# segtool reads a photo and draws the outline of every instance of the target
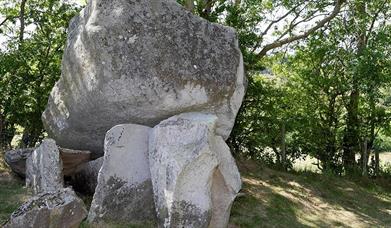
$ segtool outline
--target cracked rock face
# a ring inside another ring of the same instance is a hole
[[[217,116],[198,113],[185,113],[168,119],[155,126],[151,132],[149,143],[149,157],[153,189],[159,224],[162,227],[227,227],[232,203],[241,187],[240,175],[228,147],[221,136],[216,136],[215,131]]]
[[[64,185],[62,169],[63,169],[62,161],[60,155],[56,142],[52,139],[44,139],[40,145],[28,158],[26,164],[26,185],[32,188],[34,194],[45,192],[54,191],[61,189]]]
[[[42,193],[32,198],[16,210],[11,216],[10,221],[3,227],[8,228],[26,227],[33,228],[59,227],[64,228],[78,228],[81,222],[87,216],[87,211],[82,200],[76,196],[73,190],[69,188],[66,188],[51,192]]]
[[[50,136],[54,138],[60,146],[67,148],[89,150],[97,157],[102,155],[105,132],[117,124],[128,123],[140,124],[152,127],[167,118],[185,112],[211,113],[217,116],[216,133],[226,139],[229,135],[244,95],[245,87],[242,56],[238,47],[237,35],[233,29],[208,22],[188,12],[173,0],[112,0],[91,0],[83,11],[71,22],[68,39],[63,58],[61,78],[51,92],[47,108],[42,117],[46,129]]]
[[[148,137],[150,128],[140,125],[129,124],[114,126],[107,134],[105,140],[105,154],[103,160],[103,164],[98,176],[98,182],[88,217],[89,222],[98,226],[107,227],[112,222],[127,224],[138,224],[148,222],[154,222],[156,217],[153,199],[153,195],[148,158]]]

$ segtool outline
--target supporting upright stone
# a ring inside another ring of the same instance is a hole
[[[156,218],[153,200],[153,195],[148,158],[148,135],[151,128],[139,125],[128,124],[126,125],[117,125],[107,132],[105,140],[105,153],[102,167],[99,173],[98,182],[92,203],[88,218],[90,223],[100,226],[106,226],[113,222],[124,224],[138,224],[148,222],[154,222]]]
[[[214,150],[218,156],[219,164],[218,168],[214,172],[212,188],[212,205],[213,205],[211,221],[209,227],[219,227],[223,228],[228,226],[230,215],[230,213],[233,202],[241,188],[241,183],[240,174],[234,159],[231,154],[230,150],[228,146],[225,142],[222,137],[216,136],[214,142]]]
[[[46,192],[55,191],[63,188],[63,184],[62,163],[60,156],[60,154],[55,141],[52,139],[44,139],[39,147],[35,149],[31,156],[27,159],[26,170],[26,185],[31,187],[34,193],[37,194],[42,192]]]
[[[176,116],[163,121],[158,125],[153,128],[150,140],[150,163],[152,180],[159,224],[162,227],[208,227],[211,219],[212,211],[212,183],[214,173],[219,163],[219,159],[213,149],[216,119],[217,120],[216,116],[197,113],[188,113]]]
[[[25,178],[26,170],[26,161],[29,156],[33,153],[34,149],[35,148],[22,148],[24,149],[19,149],[7,151],[5,154],[5,161],[10,167],[12,171],[21,177]]]

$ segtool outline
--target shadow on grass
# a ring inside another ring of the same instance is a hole
[[[372,227],[387,226],[391,226],[391,191],[383,188],[374,183],[366,182],[369,180],[363,179],[362,181],[358,180],[354,181],[343,177],[337,177],[323,176],[319,174],[307,175],[303,174],[299,175],[295,174],[293,179],[285,177],[271,183],[281,188],[287,189],[291,194],[298,198],[302,197],[299,191],[307,190],[312,197],[317,198],[326,204],[331,208],[340,211],[350,212],[352,219],[360,220]],[[335,220],[341,219],[341,215],[335,214]],[[292,181],[299,185],[291,185]],[[296,189],[296,191],[292,191],[292,189]]]
[[[345,178],[306,173],[295,174],[280,172],[268,169],[248,169],[241,167],[244,183],[244,196],[238,198],[235,202],[233,206],[230,223],[237,227],[356,227],[389,227],[391,224],[391,189],[385,189],[372,182],[357,182]]]

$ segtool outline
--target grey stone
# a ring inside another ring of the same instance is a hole
[[[230,215],[231,208],[234,200],[239,192],[241,188],[241,181],[240,174],[234,159],[232,156],[229,148],[221,137],[217,136],[215,138],[213,147],[219,161],[219,166],[214,172],[213,176],[212,187],[211,194],[212,192],[212,215],[209,227],[228,227]]]
[[[158,218],[160,227],[208,227],[212,216],[212,187],[213,175],[219,164],[219,158],[214,151],[215,130],[217,118],[216,116],[197,113],[186,113],[168,119],[153,128],[150,140],[149,156],[152,181]]]
[[[105,140],[105,153],[102,167],[99,172],[97,185],[88,217],[89,222],[103,227],[113,221],[117,223],[132,224],[138,224],[146,222],[154,221],[156,217],[153,201],[153,194],[149,168],[148,153],[148,136],[151,128],[139,125],[128,124],[126,125],[117,125],[107,132]]]
[[[5,161],[12,171],[21,177],[25,178],[26,170],[26,162],[27,158],[31,155],[34,150],[34,148],[26,148],[22,149],[18,149],[5,152]]]
[[[52,139],[44,139],[38,148],[34,150],[31,156],[27,159],[26,170],[26,185],[32,188],[34,194],[44,192],[55,191],[59,189],[63,188],[62,162],[60,157],[60,153],[57,147],[56,142]]]
[[[32,198],[16,210],[11,216],[10,221],[3,227],[8,228],[78,228],[81,222],[87,216],[87,211],[82,200],[77,197],[73,190],[69,188],[66,188],[51,192],[42,193]]]
[[[101,169],[103,162],[104,158],[102,157],[89,162],[88,162],[84,164],[80,167],[78,172],[71,176],[71,184],[74,188],[76,191],[81,192],[85,194],[92,195],[96,192],[95,191],[97,184],[99,170]]]
[[[91,150],[96,158],[102,155],[105,132],[117,124],[132,123],[153,127],[161,121],[175,115],[186,112],[214,113],[218,118],[216,125],[217,134],[226,139],[230,133],[243,98],[245,89],[245,82],[242,57],[238,45],[238,40],[234,29],[209,22],[185,10],[174,0],[139,0],[119,1],[91,0],[83,11],[70,23],[68,39],[63,58],[61,79],[57,82],[51,93],[43,118],[44,125],[50,137],[54,138],[60,146],[67,148]]]

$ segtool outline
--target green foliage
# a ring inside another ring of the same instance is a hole
[[[360,166],[354,155],[363,151],[363,143],[367,142],[369,150],[380,147],[379,135],[391,135],[390,120],[391,91],[389,87],[391,80],[391,31],[389,23],[391,2],[378,0],[368,2],[360,0],[345,1],[323,0],[319,1],[285,0],[272,1],[244,0],[229,1],[225,0],[177,0],[193,13],[210,21],[234,27],[237,31],[245,65],[248,82],[247,94],[228,143],[235,155],[262,160],[285,169],[290,168],[293,161],[306,155],[310,155],[318,159],[320,168],[340,174],[348,170],[349,166]],[[0,15],[5,18],[0,27],[2,36],[6,38],[5,46],[0,50],[0,141],[3,147],[9,147],[17,125],[24,128],[22,140],[26,146],[32,146],[43,136],[41,114],[46,105],[49,92],[60,75],[61,58],[66,38],[66,29],[71,18],[78,12],[79,8],[64,1],[47,0],[11,1],[0,0]],[[301,24],[313,25],[319,19],[331,14],[330,9],[341,4],[343,11],[322,27],[309,33],[303,33]],[[291,44],[290,49],[284,48],[286,44]],[[23,2],[27,3],[22,12]]]
[[[0,92],[1,96],[0,103],[0,119],[3,123],[3,127],[0,130],[0,135],[6,136],[0,141],[9,143],[12,139],[15,129],[16,124],[21,126],[25,129],[24,136],[24,142],[26,146],[33,146],[42,135],[43,129],[41,119],[41,115],[46,105],[49,93],[54,84],[61,74],[60,68],[61,64],[61,59],[66,39],[66,29],[70,20],[78,11],[77,7],[61,1],[47,0],[49,1],[38,1],[30,0],[26,2],[24,19],[25,23],[25,28],[21,32],[20,21],[15,19],[19,16],[19,10],[20,6],[19,1],[5,1],[1,0],[0,5],[6,6],[1,8],[0,13],[6,18],[10,18],[2,27],[2,36],[7,37],[5,46],[0,53]],[[24,33],[23,41],[20,38],[20,33]]]
[[[384,135],[379,135],[375,140],[373,149],[380,152],[387,151],[391,151],[391,138]]]
[[[367,141],[368,150],[372,150],[375,140],[381,132],[389,132],[391,112],[389,98],[389,87],[391,82],[390,25],[384,22],[390,19],[389,11],[391,4],[383,1],[374,1],[370,3],[359,1],[350,1],[346,7],[350,12],[339,15],[324,28],[316,32],[295,48],[294,53],[282,53],[264,58],[262,62],[258,60],[257,65],[268,69],[269,75],[265,77],[258,68],[248,67],[249,85],[247,95],[229,142],[236,154],[279,163],[282,149],[281,122],[286,125],[286,142],[288,160],[297,158],[301,155],[308,154],[318,159],[320,168],[326,172],[330,171],[339,174],[350,172],[350,168],[361,169],[361,164],[355,159],[355,155],[363,152],[364,141]],[[365,3],[365,14],[356,13]],[[246,45],[251,39],[247,36],[245,41],[241,43]],[[246,63],[252,65],[251,58],[245,58]],[[241,46],[244,53],[250,48]],[[231,14],[234,20],[241,16]]]

